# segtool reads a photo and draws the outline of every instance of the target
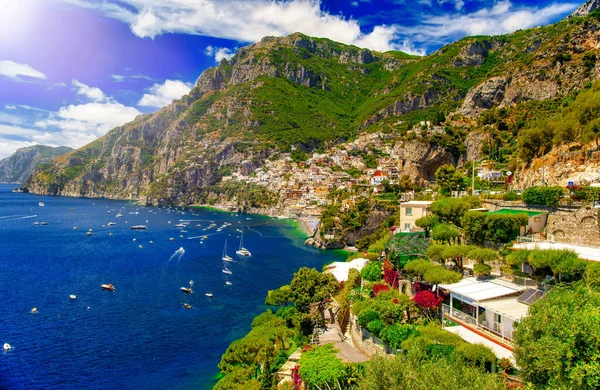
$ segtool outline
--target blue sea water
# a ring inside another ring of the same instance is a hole
[[[243,336],[249,329],[252,318],[265,309],[263,302],[267,291],[289,282],[300,265],[320,268],[326,263],[340,259],[341,253],[320,251],[304,246],[298,229],[288,222],[264,217],[215,212],[206,210],[142,207],[123,201],[47,197],[10,192],[14,186],[0,185],[0,344],[9,343],[14,347],[9,351],[0,351],[0,389],[210,389],[215,383],[220,357],[230,342]],[[228,264],[232,275],[223,274],[221,256],[226,238],[234,262]],[[235,255],[242,225],[244,229],[244,245],[253,253],[251,258],[240,258]],[[194,220],[183,234],[174,226],[181,220]],[[179,290],[194,280],[193,294],[186,295]],[[148,230],[138,232],[128,228],[135,224],[148,224]],[[99,286],[111,282],[116,288],[115,292],[104,291]],[[215,231],[224,221],[233,224],[219,233]],[[217,227],[204,230],[213,220]],[[202,244],[197,236],[208,235]],[[189,303],[193,309],[184,309],[183,303]],[[69,294],[76,294],[77,300],[70,300]],[[44,220],[48,225],[33,225]],[[121,210],[123,218],[114,217]],[[45,207],[37,206],[40,201],[45,202]],[[91,236],[85,234],[90,229],[94,230]],[[30,314],[34,306],[39,312]]]

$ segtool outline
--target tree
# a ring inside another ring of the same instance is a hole
[[[477,247],[469,251],[468,258],[475,260],[480,264],[492,262],[498,260],[499,256],[498,252],[494,250],[486,248],[481,248]]]
[[[436,295],[432,292],[428,290],[424,290],[418,292],[412,299],[420,310],[422,315],[432,321],[436,319],[437,310],[441,305],[443,301],[443,298]]]
[[[586,262],[580,259],[575,252],[568,250],[562,250],[546,249],[544,250],[536,249],[534,250],[522,250],[510,253],[505,259],[506,263],[512,266],[520,266],[525,263],[532,268],[533,274],[536,278],[541,279],[550,274],[554,277],[556,283],[572,281],[581,279],[586,267]]]
[[[299,372],[303,382],[307,385],[307,388],[313,388],[313,386],[320,388],[327,388],[325,387],[334,388],[338,382],[345,383],[348,378],[346,367],[336,356],[336,351],[330,343],[323,346],[317,347],[304,353],[300,359],[299,364],[300,367]]]
[[[429,236],[429,232],[433,227],[439,223],[439,218],[435,215],[430,214],[416,220],[415,225],[424,229],[425,231],[425,236],[427,237]]]
[[[361,276],[364,280],[371,281],[378,281],[382,279],[381,263],[378,261],[370,261],[361,271]]]
[[[378,390],[401,389],[420,390],[441,389],[464,390],[480,389],[493,390],[502,390],[506,388],[500,375],[487,373],[479,368],[468,365],[459,360],[442,358],[430,360],[425,358],[422,350],[411,350],[405,355],[398,355],[392,358],[388,357],[377,357],[365,363],[365,369],[358,381],[358,390]]]
[[[478,197],[468,196],[469,197],[457,198],[444,198],[432,203],[431,208],[432,213],[438,216],[442,222],[450,222],[457,226],[461,226],[461,219],[466,212],[471,209],[480,207],[481,203],[480,199]]]
[[[469,257],[470,253],[474,249],[472,246],[464,245],[448,245],[445,249],[442,254],[442,256],[446,261],[449,260],[453,261],[458,268],[462,271],[464,267],[463,265],[464,261],[463,262],[464,258]]]
[[[560,199],[565,195],[565,189],[561,187],[555,186],[553,187],[530,187],[526,189],[523,193],[523,200],[526,204],[531,205],[539,205],[551,207],[555,207],[558,206]]]
[[[470,243],[481,244],[485,241],[489,241],[495,243],[508,243],[520,234],[520,228],[528,224],[529,218],[526,213],[518,214],[491,214],[475,211],[470,211],[465,213],[461,220],[465,236]]]
[[[460,237],[460,230],[454,226],[446,223],[439,223],[433,227],[432,234],[432,238],[437,241],[450,242],[459,237]]]
[[[447,164],[439,167],[436,171],[436,182],[439,187],[443,193],[448,193],[460,190],[463,184],[463,175],[451,164]]]
[[[269,290],[267,297],[264,303],[269,306],[282,306],[286,305],[291,302],[291,295],[292,291],[289,285],[285,285],[276,290]]]
[[[292,299],[298,310],[305,313],[309,311],[310,304],[315,303],[321,303],[337,292],[339,284],[333,275],[328,273],[322,273],[314,269],[310,269],[306,267],[302,267],[295,274],[290,286]]]
[[[515,355],[522,377],[538,388],[591,389],[600,389],[600,293],[580,282],[571,286],[563,285],[556,286],[529,308],[529,315],[521,320],[514,334],[516,346]]]

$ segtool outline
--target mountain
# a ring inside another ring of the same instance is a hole
[[[503,149],[502,158],[516,150],[521,129],[542,116],[554,115],[587,85],[600,76],[595,54],[600,46],[600,22],[594,14],[587,17],[574,17],[554,24],[501,36],[464,38],[425,57],[418,57],[399,52],[379,53],[297,33],[283,38],[266,37],[257,43],[240,49],[233,57],[204,72],[190,93],[152,115],[141,115],[132,122],[112,130],[102,138],[39,167],[23,185],[24,190],[42,194],[97,197],[144,198],[156,203],[192,204],[205,200],[215,192],[237,191],[219,188],[222,177],[237,173],[246,175],[289,152],[301,156],[304,152],[325,151],[336,145],[354,140],[362,133],[393,133],[397,140],[393,147],[403,156],[395,163],[414,179],[430,179],[439,165],[450,162],[458,164],[490,151]],[[427,120],[439,126],[430,133],[419,131]]]
[[[31,146],[31,147],[20,148],[15,153],[8,157],[0,160],[0,182],[5,183],[23,183],[31,174],[34,168],[41,164],[46,163],[56,157],[64,154],[72,150],[70,147],[52,147],[40,145]]]

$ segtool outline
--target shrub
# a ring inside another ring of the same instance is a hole
[[[438,344],[428,344],[425,349],[425,355],[429,358],[438,359],[440,358],[453,359],[455,351],[454,347],[450,345]]]
[[[385,325],[382,320],[376,319],[367,323],[367,329],[376,336],[379,337],[380,332],[384,329]]]
[[[359,314],[358,318],[358,322],[361,327],[365,327],[372,321],[380,319],[379,317],[379,313],[375,310],[371,308],[367,308],[363,310]]]
[[[560,199],[564,196],[565,190],[561,187],[555,186],[553,187],[531,187],[526,189],[523,193],[523,200],[526,204],[533,205],[538,205],[550,207],[554,207],[558,206]]]
[[[390,289],[390,287],[388,285],[384,284],[377,284],[373,286],[373,297],[375,297],[382,292],[389,291]]]
[[[456,350],[457,354],[462,360],[471,365],[474,366],[491,369],[492,364],[494,364],[497,360],[496,356],[491,349],[480,344],[475,344],[465,343],[459,346],[458,346]]]
[[[417,306],[430,309],[435,309],[439,308],[443,301],[443,298],[435,295],[434,293],[428,290],[424,290],[417,293],[412,299]]]
[[[366,280],[369,281],[377,281],[381,280],[382,275],[381,272],[381,263],[377,261],[371,261],[362,269],[361,273],[361,277]]]
[[[400,349],[403,342],[411,337],[415,337],[420,334],[416,326],[409,324],[393,324],[386,327],[380,332],[380,338],[388,344],[392,348],[396,349]]]

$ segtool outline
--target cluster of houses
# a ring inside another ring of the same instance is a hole
[[[384,182],[397,183],[403,172],[398,166],[398,160],[394,154],[393,143],[377,132],[376,134],[364,134],[354,141],[331,149],[326,153],[315,153],[305,161],[294,162],[288,153],[275,160],[267,160],[263,166],[248,174],[244,174],[240,171],[232,173],[226,180],[241,182],[263,186],[280,195],[278,207],[283,210],[288,217],[309,216],[321,216],[321,208],[333,202],[330,196],[331,191],[344,190],[354,193],[352,197],[343,201],[342,209],[347,209],[353,206],[356,198],[382,191]],[[378,167],[368,168],[362,155],[372,153],[376,150],[386,157],[375,158]]]

